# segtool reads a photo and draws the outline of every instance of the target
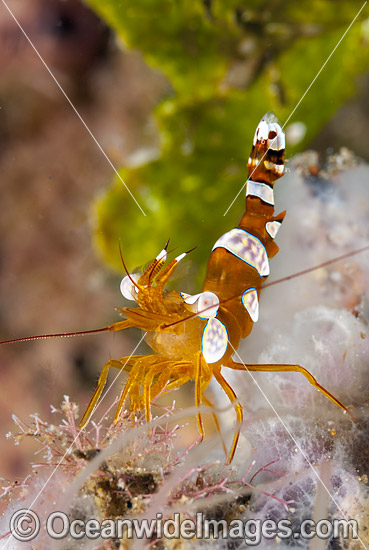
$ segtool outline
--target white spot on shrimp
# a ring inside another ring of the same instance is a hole
[[[266,230],[270,236],[270,237],[274,239],[276,236],[281,226],[281,223],[277,221],[273,221],[271,222],[267,222],[266,225]]]
[[[202,343],[202,352],[206,362],[210,364],[218,362],[223,357],[228,345],[228,334],[225,326],[222,322],[215,318],[212,318],[208,320],[203,332]]]
[[[256,323],[259,317],[259,306],[258,297],[256,289],[252,288],[246,290],[243,294],[241,300],[243,304],[250,316],[253,322]]]
[[[120,290],[124,298],[125,298],[132,301],[136,301],[136,298],[137,290],[135,286],[132,282],[132,280],[136,282],[137,282],[141,275],[136,273],[131,275],[130,274],[130,278],[128,275],[123,278],[120,284]]]
[[[215,293],[208,291],[193,295],[188,295],[184,300],[187,308],[194,313],[198,314],[199,317],[203,319],[209,319],[213,317],[217,314],[219,307],[219,298]]]

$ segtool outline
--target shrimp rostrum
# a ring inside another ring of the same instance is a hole
[[[118,309],[127,320],[112,324],[107,330],[119,330],[134,326],[146,332],[145,339],[155,353],[148,355],[137,355],[107,362],[102,371],[95,391],[80,424],[81,429],[86,425],[100,397],[106,383],[109,368],[114,367],[129,372],[128,379],[121,394],[114,421],[119,421],[127,397],[130,401],[130,411],[145,410],[147,421],[151,419],[150,404],[162,391],[177,388],[191,380],[195,381],[195,402],[197,407],[212,404],[204,393],[213,375],[236,410],[237,426],[228,457],[230,463],[235,453],[244,413],[235,392],[222,375],[222,368],[253,371],[294,371],[303,374],[309,382],[345,411],[346,407],[327,390],[321,386],[307,370],[298,365],[276,364],[243,365],[231,359],[242,339],[248,336],[258,318],[260,290],[269,273],[269,259],[279,252],[274,240],[286,213],[274,214],[273,185],[284,174],[285,139],[283,131],[272,113],[267,113],[257,127],[248,164],[248,179],[246,185],[246,208],[239,225],[217,239],[211,253],[202,292],[193,296],[175,291],[165,292],[165,286],[179,262],[185,257],[184,253],[167,263],[167,245],[141,274],[126,274],[121,283],[121,292],[125,298],[135,301],[138,307]],[[198,411],[197,422],[201,438],[204,434],[202,417]]]

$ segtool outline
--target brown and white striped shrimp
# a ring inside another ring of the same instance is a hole
[[[123,297],[136,302],[138,307],[126,307],[117,309],[126,319],[103,328],[84,332],[41,336],[41,337],[64,336],[109,331],[117,331],[136,326],[146,332],[145,339],[155,353],[148,355],[136,355],[109,360],[103,367],[96,389],[80,422],[80,429],[86,426],[103,392],[110,367],[127,371],[129,375],[119,401],[115,417],[117,423],[128,397],[131,412],[145,410],[147,421],[151,418],[151,404],[162,391],[178,388],[190,380],[195,380],[195,406],[213,405],[204,393],[213,375],[234,407],[237,419],[237,426],[227,461],[232,462],[236,449],[243,417],[243,410],[235,392],[222,375],[222,368],[253,371],[292,371],[302,373],[309,382],[345,411],[346,407],[326,389],[302,366],[287,364],[245,365],[234,361],[232,357],[242,339],[249,335],[254,323],[258,320],[260,291],[269,273],[269,261],[279,250],[274,240],[286,213],[274,214],[273,185],[284,173],[285,140],[283,131],[272,113],[267,113],[257,127],[248,165],[249,174],[246,186],[246,209],[238,225],[220,237],[212,249],[202,290],[200,294],[190,295],[174,291],[166,292],[166,284],[179,263],[188,253],[183,253],[167,263],[167,245],[141,274],[126,274],[120,286]],[[197,422],[201,438],[205,436],[202,417],[198,411]],[[39,336],[14,340],[11,342],[41,338]],[[218,420],[214,414],[215,424],[219,430]]]
[[[165,265],[167,257],[167,246],[163,249],[140,277],[127,275],[121,282],[121,291],[125,297],[135,301],[139,307],[119,310],[128,320],[112,325],[111,330],[119,330],[131,326],[139,327],[147,333],[145,337],[155,354],[108,361],[102,370],[96,390],[80,423],[81,427],[85,426],[96,405],[106,383],[108,371],[111,366],[129,371],[129,377],[120,398],[115,418],[117,422],[128,396],[131,411],[145,409],[147,420],[150,420],[150,404],[164,388],[175,389],[190,380],[195,380],[195,400],[198,407],[203,403],[212,406],[204,393],[212,377],[216,379],[234,406],[237,417],[237,428],[229,454],[229,462],[233,459],[239,435],[243,412],[236,395],[221,373],[222,366],[237,370],[245,370],[245,365],[233,362],[232,357],[242,338],[248,336],[258,318],[259,298],[262,285],[269,274],[269,259],[279,251],[274,241],[286,212],[274,216],[273,186],[276,180],[283,175],[285,147],[284,133],[273,114],[267,114],[257,127],[248,166],[249,174],[246,189],[246,209],[238,226],[220,237],[216,242],[211,253],[202,292],[193,296],[174,291],[165,293],[165,285],[178,264],[187,254],[182,254]],[[293,371],[302,373],[313,385],[343,409],[347,410],[343,404],[324,388],[300,365],[246,365],[249,371]],[[203,438],[204,432],[201,414],[197,413],[197,420],[200,433]]]

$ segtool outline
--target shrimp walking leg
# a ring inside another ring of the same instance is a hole
[[[305,368],[299,365],[281,364],[267,364],[253,365],[238,363],[236,363],[231,358],[225,366],[234,370],[240,370],[254,372],[297,372],[303,374],[309,382],[311,384],[344,411],[350,414],[346,406],[343,405],[337,398],[321,385],[318,382]]]
[[[191,379],[192,376],[187,374],[183,374],[183,369],[187,364],[187,362],[167,361],[158,365],[158,370],[155,374],[159,375],[157,381],[153,384],[150,390],[151,394],[151,402],[166,388],[170,389],[174,389]],[[178,384],[181,379],[182,384]]]
[[[146,418],[147,422],[151,422],[151,399],[152,401],[151,392],[151,388],[154,379],[158,372],[160,367],[155,368],[157,369],[153,369],[146,374],[144,381],[144,396],[143,394]]]
[[[202,359],[202,355],[200,351],[196,355],[195,362],[196,366],[195,373],[195,403],[197,408],[199,409],[201,405],[201,398],[202,394],[201,389],[202,365],[201,366]],[[204,437],[204,430],[202,418],[201,414],[198,410],[197,415],[197,422],[201,438],[201,442]]]
[[[216,427],[216,429],[219,435],[221,440],[224,453],[227,458],[227,451],[224,440],[221,433],[219,422],[217,416],[213,411],[212,415],[214,423]],[[214,405],[213,404],[208,398],[203,395],[202,398],[203,403],[212,409],[214,409]]]
[[[220,371],[214,371],[214,376],[224,391],[227,395],[233,406],[235,410],[237,419],[237,423],[236,432],[232,444],[231,449],[229,454],[228,463],[231,463],[233,459],[237,445],[240,433],[241,426],[243,421],[243,409],[241,405],[237,401],[237,397],[235,393],[231,387],[221,374]]]
[[[118,422],[126,399],[130,391],[141,385],[142,378],[147,368],[157,361],[157,355],[141,356],[131,368],[128,380],[121,395],[114,420],[115,424]],[[123,363],[125,358],[119,360]],[[141,379],[138,383],[137,379]],[[133,393],[133,394],[135,398],[135,394]]]
[[[111,358],[104,366],[99,377],[97,386],[94,393],[82,418],[79,424],[79,428],[82,429],[84,428],[93,412],[100,397],[106,384],[109,368],[112,367],[119,369],[123,369],[125,364],[120,361],[112,359]]]

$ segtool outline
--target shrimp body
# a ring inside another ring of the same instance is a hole
[[[105,329],[115,331],[134,326],[145,331],[145,339],[155,353],[151,355],[137,355],[108,361],[103,368],[95,392],[79,425],[82,429],[89,420],[105,386],[109,368],[114,367],[129,372],[128,379],[121,394],[115,418],[116,423],[128,397],[130,401],[130,412],[145,409],[147,421],[151,418],[151,402],[164,390],[176,389],[192,379],[195,383],[195,404],[213,406],[204,393],[213,375],[233,405],[237,419],[237,427],[227,461],[232,461],[236,449],[243,417],[243,410],[234,391],[222,375],[222,366],[237,370],[281,372],[289,371],[300,372],[318,389],[346,412],[346,407],[316,381],[308,371],[299,365],[248,365],[236,363],[232,358],[242,338],[248,336],[258,318],[260,293],[263,283],[270,273],[269,260],[279,251],[274,239],[285,216],[285,212],[274,216],[273,184],[284,172],[285,139],[282,129],[271,112],[263,117],[257,128],[248,164],[249,175],[246,185],[246,209],[238,225],[223,235],[216,241],[210,256],[202,292],[194,295],[165,290],[166,284],[178,264],[188,253],[184,253],[167,263],[167,244],[142,274],[126,274],[121,283],[121,291],[124,297],[135,302],[138,307],[117,309],[127,320],[115,323]],[[200,435],[204,436],[202,417],[198,411],[197,420]],[[218,419],[213,415],[218,430]]]
[[[166,329],[148,331],[144,339],[156,353],[170,360],[184,360],[191,361],[198,350],[201,349],[201,337],[206,321],[196,316],[186,320],[189,316],[189,312],[184,306],[183,299],[179,293],[174,292],[164,297],[164,304],[166,304],[166,298],[170,295],[171,306],[176,305],[175,312],[169,306],[166,313],[167,317],[166,322],[169,324],[176,321],[182,321]]]
[[[239,346],[240,340],[250,335],[254,322],[258,321],[260,291],[263,283],[269,274],[269,258],[278,253],[278,246],[273,242],[285,215],[285,211],[274,217],[274,207],[273,186],[275,181],[284,174],[285,141],[283,132],[274,115],[270,112],[261,121],[256,131],[253,146],[248,163],[249,176],[246,185],[246,210],[237,227],[222,236],[215,244],[209,260],[203,290],[216,293],[221,303],[216,317],[227,330],[227,347],[224,354],[215,364],[224,364]]]

